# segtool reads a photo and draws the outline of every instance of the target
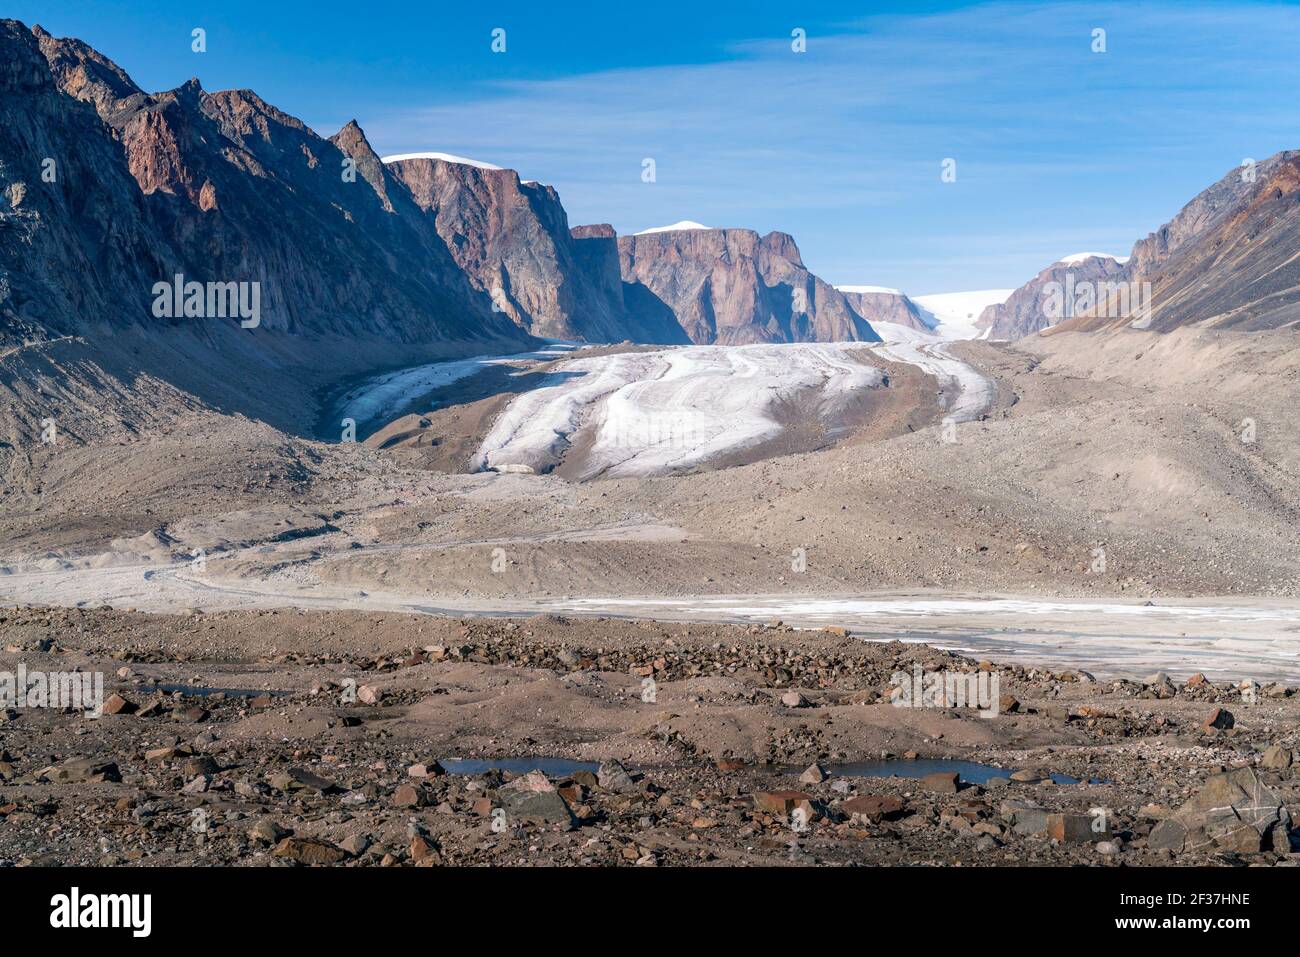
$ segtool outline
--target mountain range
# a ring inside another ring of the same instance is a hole
[[[740,344],[879,340],[874,323],[951,337],[1016,339],[1046,330],[1172,329],[1195,324],[1249,330],[1295,326],[1300,314],[1300,153],[1286,152],[1228,173],[1135,247],[1127,259],[1087,253],[1053,263],[1019,289],[918,298],[877,286],[832,286],[809,271],[792,235],[685,223],[620,237],[607,223],[572,226],[556,189],[488,164],[433,152],[380,158],[355,120],[327,139],[247,90],[205,91],[196,79],[164,93],[145,93],[117,64],[85,44],[5,19],[0,29],[0,353],[6,361],[0,387],[18,408],[49,389],[86,406],[99,387],[134,396],[141,375],[224,410],[260,417],[282,428],[306,428],[320,390],[365,372],[456,356],[524,351],[543,339],[674,344]],[[256,321],[157,312],[157,288],[172,284],[257,286],[260,308]],[[1059,315],[1044,306],[1056,285],[1095,285],[1095,299]],[[1119,298],[1130,283],[1151,293],[1140,312]],[[265,379],[290,398],[252,387]]]
[[[878,338],[842,295],[807,271],[792,237],[741,230],[674,231],[619,239],[607,225],[572,228],[556,190],[507,170],[435,153],[380,159],[355,120],[327,139],[246,89],[208,93],[196,78],[169,92],[147,94],[113,61],[81,42],[0,20],[0,120],[7,132],[0,146],[0,346],[16,349],[54,341],[117,343],[153,372],[189,391],[252,412],[249,401],[221,387],[239,370],[311,372],[327,378],[429,357],[523,350],[540,338],[661,343],[778,342]],[[258,284],[261,314],[251,330],[227,318],[206,321],[152,312],[158,282]]]

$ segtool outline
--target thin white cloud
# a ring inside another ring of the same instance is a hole
[[[938,255],[954,243],[989,248],[993,230],[1017,229],[1022,240],[998,251],[1004,272],[982,278],[985,286],[1013,284],[1037,271],[1035,249],[1127,248],[1240,158],[1292,146],[1294,53],[1300,46],[1300,10],[1275,5],[989,4],[920,17],[871,17],[828,36],[809,36],[807,54],[792,53],[785,37],[738,42],[732,59],[710,64],[607,71],[546,81],[501,83],[482,99],[398,110],[362,122],[380,152],[445,150],[502,165],[558,187],[574,222],[607,221],[623,232],[678,219],[742,223],[794,232],[812,268],[837,281],[914,285],[935,272]],[[975,282],[991,256],[965,255],[960,278]],[[939,163],[950,155],[958,160],[958,184],[939,183]],[[1107,53],[1090,52],[1092,28],[1106,29]],[[657,182],[641,182],[642,159],[656,160]],[[898,262],[899,236],[909,248],[934,252]],[[863,262],[888,265],[894,274],[858,274]],[[1128,197],[1130,215],[1115,217],[1116,199]]]

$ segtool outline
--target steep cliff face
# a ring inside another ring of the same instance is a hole
[[[604,297],[622,304],[622,327],[625,338],[642,343],[665,344],[690,344],[689,339],[670,310],[661,302],[638,299],[639,288],[622,283],[617,234],[608,223],[572,227],[576,265],[597,285]],[[628,306],[629,298],[635,306]]]
[[[755,231],[743,229],[680,229],[623,236],[618,241],[626,304],[636,316],[648,316],[667,306],[692,343],[742,344],[764,342],[847,341],[877,341],[879,337],[837,290],[806,270],[793,237],[776,231],[760,238]]]
[[[204,92],[196,79],[175,90],[154,95],[141,92],[117,66],[85,45],[5,21],[0,40],[14,76],[3,97],[4,126],[16,133],[3,142],[6,189],[32,203],[28,242],[67,247],[67,233],[76,237],[87,261],[46,263],[23,247],[7,246],[2,264],[11,285],[39,286],[57,305],[42,312],[41,321],[65,333],[90,321],[86,303],[112,303],[95,311],[115,326],[160,326],[151,309],[154,283],[182,274],[187,281],[260,283],[260,329],[297,336],[379,337],[395,342],[522,340],[522,335],[477,297],[445,249],[414,225],[418,209],[405,216],[383,197],[397,184],[350,174],[342,149],[248,91]],[[39,182],[37,165],[46,154],[54,161],[55,180]],[[355,128],[353,147],[362,152],[364,139]]]
[[[1190,201],[1171,221],[1136,244],[1124,273],[1130,303],[1138,294],[1150,305],[1139,313],[1126,308],[1119,296],[1110,297],[1089,314],[1070,319],[1056,327],[1062,331],[1133,327],[1163,332],[1191,325],[1247,331],[1283,328],[1300,329],[1300,151],[1283,151],[1249,168],[1236,168]]]
[[[579,252],[557,192],[551,186],[521,181],[516,171],[430,157],[418,156],[392,160],[387,166],[409,191],[416,205],[434,220],[436,231],[457,263],[495,309],[532,335],[551,338],[619,341],[629,337],[621,290],[599,273],[588,272],[589,256]]]
[[[111,324],[138,308],[142,319],[147,316],[150,284],[163,276],[175,253],[151,228],[144,198],[129,172],[121,147],[109,136],[92,103],[79,101],[62,93],[34,35],[15,21],[0,21],[0,190],[0,335],[8,343],[72,335],[98,324]]]
[[[1072,317],[1080,304],[1084,309],[1100,295],[1105,295],[1109,285],[1123,280],[1127,275],[1127,267],[1111,256],[1086,254],[1053,263],[1013,293],[1005,302],[988,306],[980,315],[977,326],[993,340],[1012,340],[1022,338]]]
[[[897,290],[860,286],[836,286],[854,311],[874,327],[878,323],[890,323],[923,332],[933,331],[934,327],[925,317],[921,310],[908,296]]]

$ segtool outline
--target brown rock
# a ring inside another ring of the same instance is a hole
[[[1046,834],[1051,838],[1064,843],[1090,843],[1111,839],[1111,832],[1107,818],[1101,815],[1093,815],[1062,813],[1054,813],[1047,816]]]
[[[787,818],[793,810],[803,802],[813,802],[813,796],[804,792],[789,790],[755,792],[752,797],[756,808]]]
[[[424,793],[417,787],[407,784],[403,784],[396,789],[393,796],[393,806],[402,808],[422,806],[426,803]]]
[[[959,775],[955,772],[936,772],[920,778],[918,784],[922,789],[941,793],[956,793],[959,789]]]
[[[1225,709],[1221,708],[1215,708],[1206,719],[1202,725],[1205,730],[1215,729],[1220,730],[1226,730],[1231,728],[1235,725],[1235,720],[1233,714]]]
[[[814,763],[807,768],[800,776],[799,780],[801,783],[812,784],[820,783],[826,780],[828,776],[824,770],[818,764]]]
[[[905,815],[906,809],[904,802],[894,796],[868,795],[860,795],[845,801],[841,807],[844,812],[852,817],[864,819],[873,823],[895,820]]]
[[[138,706],[134,703],[116,693],[114,693],[105,700],[102,709],[104,714],[113,715],[126,715],[134,713],[138,710]]]
[[[346,851],[326,841],[302,838],[286,837],[280,841],[273,852],[273,856],[291,859],[307,865],[328,865],[337,863],[347,857]]]

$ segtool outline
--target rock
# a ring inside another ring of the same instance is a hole
[[[413,785],[403,784],[397,788],[393,795],[392,803],[396,807],[402,808],[419,807],[426,803],[423,791]]]
[[[1167,819],[1158,822],[1147,837],[1147,847],[1154,850],[1168,850],[1178,853],[1183,852],[1188,832],[1186,827],[1175,819]]]
[[[249,830],[249,838],[257,842],[269,845],[277,844],[286,837],[289,833],[271,818],[262,818]]]
[[[1208,680],[1203,674],[1198,672],[1187,679],[1186,686],[1190,688],[1201,687],[1209,684]]]
[[[601,763],[597,772],[597,784],[601,789],[617,793],[633,793],[641,790],[623,765],[617,761],[607,761]]]
[[[1003,801],[1000,807],[1001,816],[1010,824],[1016,833],[1032,835],[1045,832],[1048,825],[1048,812],[1032,801],[1015,799]]]
[[[346,851],[328,842],[320,840],[290,837],[284,837],[272,852],[275,857],[291,859],[307,865],[326,865],[338,863],[347,857]]]
[[[1021,706],[1019,700],[1009,693],[1004,693],[999,698],[999,713],[1015,713],[1019,711]]]
[[[1145,689],[1152,692],[1158,698],[1165,699],[1175,697],[1178,689],[1166,673],[1158,672],[1142,680]]]
[[[547,823],[574,824],[574,819],[571,810],[552,782],[540,771],[533,771],[514,780],[498,789],[498,797],[509,818],[541,821]]]
[[[1171,819],[1187,829],[1185,851],[1213,848],[1244,853],[1255,853],[1267,846],[1290,846],[1285,836],[1290,824],[1290,815],[1278,796],[1265,785],[1256,770],[1248,767],[1212,775],[1195,795],[1175,811]]]
[[[1235,720],[1233,714],[1225,709],[1221,708],[1215,708],[1205,720],[1202,727],[1206,730],[1214,729],[1221,730],[1226,730],[1231,728],[1235,725]]]
[[[339,847],[350,856],[357,857],[364,853],[370,847],[371,843],[369,838],[360,834],[354,834],[349,836],[339,843]]]
[[[1056,813],[1047,815],[1045,832],[1048,837],[1063,843],[1092,843],[1101,840],[1109,840],[1112,836],[1106,818],[1087,814]]]
[[[114,692],[104,702],[102,710],[104,714],[111,715],[128,715],[138,711],[138,706],[134,703]]]
[[[874,823],[895,820],[905,815],[906,809],[904,802],[894,796],[862,795],[846,800],[840,808],[845,814]]]
[[[418,864],[440,863],[441,858],[436,848],[426,837],[418,834],[412,837],[409,849],[409,853],[411,860]]]
[[[1050,813],[1042,809],[1025,809],[1016,813],[1012,830],[1019,834],[1032,835],[1043,834],[1048,830]]]
[[[186,776],[209,775],[217,773],[220,769],[218,764],[212,757],[205,755],[188,757],[182,765],[182,771]]]
[[[1097,843],[1096,850],[1104,856],[1115,856],[1121,853],[1121,845],[1116,841],[1106,840]]]
[[[1283,770],[1289,768],[1293,762],[1293,752],[1277,744],[1273,744],[1265,750],[1260,759],[1260,766],[1272,770]]]
[[[804,792],[789,790],[765,791],[756,792],[751,796],[756,808],[782,817],[787,818],[796,807],[814,802],[812,795]]]
[[[814,763],[807,768],[800,776],[799,780],[801,783],[812,784],[820,783],[826,780],[828,776],[824,770],[818,764]]]
[[[49,767],[39,772],[37,777],[56,783],[86,783],[121,782],[120,772],[116,763],[88,757],[68,759],[60,765]]]
[[[371,685],[362,685],[357,692],[357,700],[364,704],[374,706],[379,704],[385,695],[383,691]]]
[[[921,777],[918,783],[922,789],[941,793],[956,793],[959,789],[959,776],[957,772],[937,772]]]
[[[785,707],[792,708],[803,708],[808,706],[808,701],[800,692],[791,690],[783,694],[781,698],[781,702]]]
[[[434,760],[424,762],[415,764],[408,768],[408,776],[421,779],[431,777],[441,776],[446,774],[446,770],[440,763]]]
[[[335,783],[303,768],[291,768],[284,771],[274,773],[268,779],[270,785],[280,791],[289,792],[303,790],[314,791],[318,793],[326,793],[336,788]]]
[[[1010,780],[1019,783],[1037,783],[1049,779],[1049,774],[1039,769],[1021,769],[1014,772],[1010,775]]]

